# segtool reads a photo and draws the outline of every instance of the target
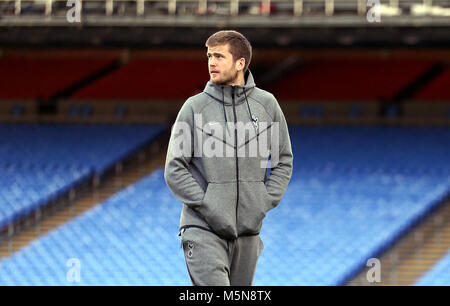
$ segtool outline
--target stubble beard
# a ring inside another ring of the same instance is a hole
[[[234,75],[232,75],[226,79],[222,81],[214,82],[212,82],[218,85],[228,85],[232,83],[235,83],[238,77],[238,71],[235,71]]]

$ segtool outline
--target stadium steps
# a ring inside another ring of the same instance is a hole
[[[397,101],[398,102],[413,98],[416,93],[417,93],[426,86],[442,74],[446,67],[443,63],[436,63],[410,83],[402,89],[393,97],[393,101]]]
[[[432,212],[415,227],[411,230],[388,250],[379,257],[381,265],[381,282],[372,284],[368,283],[367,278],[367,273],[371,267],[367,267],[348,283],[348,285],[413,285],[417,280],[437,263],[442,257],[446,255],[450,246],[450,198]]]
[[[295,55],[290,55],[285,58],[281,61],[277,60],[276,62],[271,64],[270,70],[266,67],[265,71],[259,71],[257,68],[260,66],[255,65],[252,70],[253,74],[258,81],[259,87],[263,89],[268,87],[274,82],[280,79],[285,75],[297,67],[301,64],[301,60],[299,56]]]
[[[61,99],[66,99],[73,95],[77,91],[89,85],[103,77],[117,70],[125,64],[124,60],[118,59],[120,60],[115,60],[106,66],[99,69],[95,71],[74,83],[51,96],[48,100],[55,101]]]
[[[20,229],[13,234],[9,239],[0,240],[0,260],[4,257],[8,257],[14,252],[16,252],[29,245],[32,241],[37,239],[54,229],[68,222],[72,219],[90,209],[124,188],[136,182],[143,177],[154,171],[155,169],[164,165],[166,154],[167,138],[167,134],[163,134],[159,139],[146,148],[137,153],[122,164],[117,164],[114,173],[111,173],[104,177],[101,182],[97,183],[93,180],[90,188],[83,188],[72,202],[65,200],[55,203],[50,204],[41,214],[41,222],[35,222],[29,219],[24,221]]]

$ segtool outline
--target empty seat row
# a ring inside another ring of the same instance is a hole
[[[137,149],[142,147],[161,133],[164,129],[164,125],[79,125],[51,124],[47,125],[31,124],[0,124],[0,185],[0,229],[9,224],[27,215],[38,207],[65,194],[73,187],[88,179],[93,175],[101,176],[105,171]]]
[[[0,71],[2,72],[0,76],[0,99],[46,99],[55,95],[82,80],[97,71],[107,66],[112,62],[112,58],[85,58],[81,57],[65,58],[6,58],[0,59]]]

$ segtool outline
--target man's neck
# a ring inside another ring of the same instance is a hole
[[[241,73],[239,73],[236,79],[227,84],[227,85],[234,86],[243,86],[245,85],[244,74],[242,71]]]

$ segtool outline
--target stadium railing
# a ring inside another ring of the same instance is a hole
[[[81,0],[37,0],[33,1],[21,0],[0,0],[3,13],[7,12],[12,15],[26,15],[32,12],[37,12],[45,16],[50,16],[59,10],[67,11],[67,6],[71,7],[78,2],[84,13],[89,14],[110,16],[133,12],[137,16],[143,16],[149,11],[170,15],[201,15],[208,14],[237,16],[244,14],[265,16],[283,14],[294,16],[312,16],[323,15],[327,16],[344,15],[351,15],[381,14],[385,16],[399,16],[403,15],[419,17],[430,16],[450,16],[450,9],[448,1],[442,0],[331,0],[198,0]]]

